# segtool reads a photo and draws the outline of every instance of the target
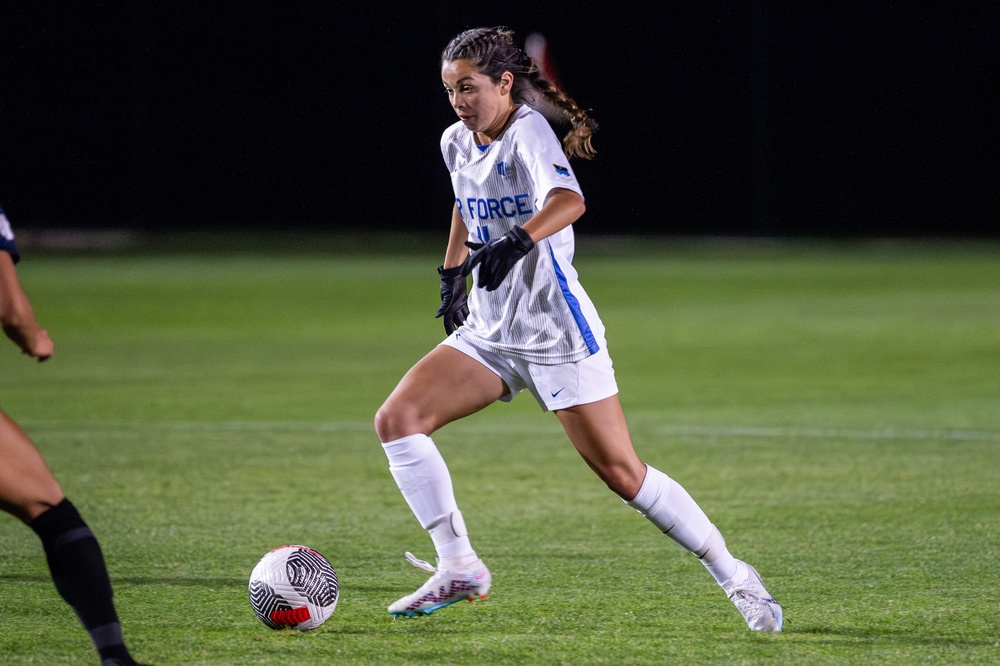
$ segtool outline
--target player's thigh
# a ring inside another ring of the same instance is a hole
[[[376,414],[376,429],[383,442],[416,433],[429,434],[444,425],[479,411],[507,394],[507,387],[496,373],[475,359],[447,345],[440,345],[425,356],[407,372]]]
[[[27,522],[46,509],[62,500],[63,494],[58,484],[40,453],[22,429],[0,410],[0,508]]]

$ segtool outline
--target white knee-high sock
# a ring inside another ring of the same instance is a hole
[[[390,471],[404,497],[421,526],[429,532],[437,552],[440,567],[446,569],[452,565],[459,565],[469,559],[476,559],[476,554],[471,545],[462,515],[455,500],[452,481],[446,463],[431,438],[421,433],[382,443],[388,459]]]
[[[680,546],[698,557],[718,582],[727,580],[736,572],[736,561],[729,552],[722,536],[699,506],[681,485],[657,469],[647,465],[647,473],[639,492],[632,500],[624,500]]]

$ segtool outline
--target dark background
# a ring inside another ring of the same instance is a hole
[[[563,87],[599,121],[596,163],[574,163],[590,206],[580,225],[593,233],[861,237],[998,235],[998,17],[995,3],[854,2],[568,3],[493,3],[487,10],[456,2],[338,7],[336,3],[133,2],[73,3],[6,2],[0,12],[0,199],[16,229],[77,228],[368,230],[389,232],[435,230],[445,235],[452,197],[438,146],[439,134],[455,119],[440,85],[438,56],[450,37],[469,26],[507,24],[522,41],[533,30],[546,35]]]

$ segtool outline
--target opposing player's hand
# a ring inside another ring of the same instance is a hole
[[[54,344],[47,332],[32,321],[30,326],[24,326],[4,325],[3,331],[21,350],[23,354],[36,358],[39,362],[44,361],[51,357],[54,352]]]
[[[463,275],[468,275],[478,264],[479,270],[476,284],[490,292],[496,290],[506,277],[515,264],[534,248],[535,243],[523,228],[515,226],[512,230],[500,238],[485,244],[467,241],[466,245],[473,251],[463,266]]]
[[[443,319],[444,328],[447,335],[451,335],[456,329],[464,323],[469,313],[467,302],[466,274],[463,270],[463,266],[458,266],[444,270],[443,266],[438,268],[441,281],[441,304],[435,316]]]
[[[24,352],[37,359],[40,362],[45,361],[54,354],[54,344],[52,340],[45,329],[40,329],[36,336],[31,350]]]

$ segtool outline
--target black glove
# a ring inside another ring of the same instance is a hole
[[[468,275],[476,265],[480,266],[476,285],[490,291],[496,290],[506,277],[515,264],[534,248],[535,243],[520,226],[515,226],[512,230],[500,238],[485,244],[466,241],[466,244],[473,252],[463,266],[462,271],[463,275]]]
[[[437,318],[443,317],[444,328],[447,335],[451,335],[455,329],[464,323],[469,313],[467,302],[466,277],[462,265],[447,269],[438,267],[441,283],[440,287],[442,303],[435,316]]]

